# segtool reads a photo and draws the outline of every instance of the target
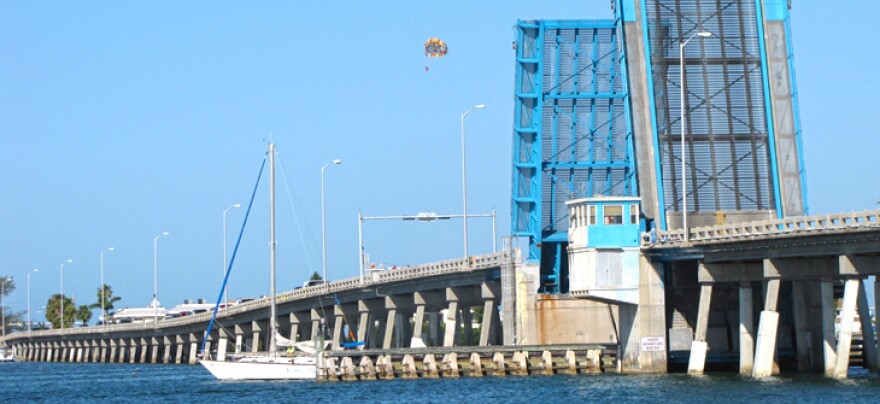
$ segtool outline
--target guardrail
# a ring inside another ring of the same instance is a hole
[[[365,287],[457,272],[468,272],[502,265],[503,259],[511,257],[508,252],[497,253],[443,261],[382,271],[375,279],[365,278],[362,284],[359,277],[350,278],[292,290],[280,294],[275,298],[278,304]],[[209,321],[211,317],[211,311],[183,317],[166,319],[156,322],[150,321],[141,323],[111,324],[100,326],[32,331],[32,337],[68,335],[99,334],[114,332],[138,331],[152,328],[161,329],[174,328]],[[220,319],[249,311],[270,307],[270,300],[268,296],[219,310],[217,318]],[[20,337],[17,333],[6,337]]]
[[[736,241],[784,237],[835,232],[869,231],[880,229],[880,210],[845,213],[831,215],[794,217],[774,220],[746,222],[717,226],[696,227],[690,229],[688,241],[684,242],[684,234],[682,229],[667,231],[648,232],[642,234],[642,247],[646,248],[660,246],[669,246],[685,244],[700,244],[714,242]]]

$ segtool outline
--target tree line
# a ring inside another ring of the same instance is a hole
[[[92,309],[102,309],[102,299],[104,309],[109,313],[113,311],[116,303],[122,300],[120,296],[114,296],[112,287],[104,283],[103,287],[98,287],[96,293],[96,303],[77,305],[71,297],[54,294],[49,298],[45,305],[45,319],[51,323],[53,328],[61,328],[61,313],[63,300],[64,320],[63,328],[69,328],[76,322],[85,325],[93,318]],[[12,326],[26,321],[26,311],[10,311],[4,304],[2,308],[2,315],[5,319],[7,329]],[[0,276],[0,294],[4,299],[16,289],[15,280],[10,276]]]

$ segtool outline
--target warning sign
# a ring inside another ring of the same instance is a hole
[[[650,336],[648,337],[642,337],[640,351],[646,352],[665,351],[665,337],[661,336]]]

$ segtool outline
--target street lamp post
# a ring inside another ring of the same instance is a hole
[[[169,236],[170,232],[166,231],[154,237],[154,298],[152,303],[154,307],[154,326],[158,326],[158,308],[159,307],[158,296],[158,239],[164,236]]]
[[[2,317],[2,335],[4,338],[6,334],[5,313],[4,301],[5,295],[5,288],[8,281],[8,276],[3,278],[2,286],[0,286],[0,317]]]
[[[241,203],[236,203],[226,208],[223,212],[223,269],[222,274],[224,278],[227,270],[227,214],[230,209],[235,208],[241,208]],[[225,307],[228,307],[228,282],[225,288],[223,301],[224,301],[226,305]]]
[[[479,104],[470,108],[464,113],[461,116],[461,134],[462,156],[462,178],[463,200],[464,246],[464,256],[467,260],[468,256],[468,230],[467,197],[466,172],[466,159],[465,136],[465,119],[468,114],[475,109],[481,109],[485,108],[485,104]]]
[[[328,281],[327,276],[327,265],[326,242],[326,226],[325,203],[325,193],[324,189],[325,170],[331,165],[339,165],[343,161],[339,159],[335,159],[324,165],[321,170],[321,190],[322,234],[322,258],[323,276],[323,280],[326,286]]]
[[[684,56],[684,49],[688,42],[695,37],[708,37],[712,36],[712,32],[702,31],[693,34],[686,40],[680,44],[680,102],[681,150],[682,194],[682,225],[684,242],[689,240],[687,220],[687,190],[685,134],[686,130],[685,111],[685,79]]]
[[[100,257],[101,281],[101,303],[102,315],[101,317],[102,327],[106,327],[106,313],[105,304],[106,296],[105,292],[104,269],[104,256],[106,252],[111,252],[116,249],[113,247],[108,247],[107,249],[101,252]]]
[[[27,329],[28,333],[28,337],[30,337],[32,326],[30,311],[30,277],[31,273],[40,271],[36,268],[35,268],[27,273],[27,315],[28,327]]]
[[[68,259],[60,264],[60,306],[61,310],[60,317],[61,321],[60,328],[62,331],[64,328],[64,288],[63,290],[64,282],[64,266],[65,264],[73,262],[72,259]]]

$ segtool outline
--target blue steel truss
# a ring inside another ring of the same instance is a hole
[[[517,38],[513,158],[512,227],[513,234],[529,238],[529,261],[541,263],[541,291],[548,293],[567,293],[567,252],[568,210],[564,203],[571,199],[596,196],[637,196],[637,187],[624,48],[617,23],[613,20],[587,20],[549,21],[518,21]]]

